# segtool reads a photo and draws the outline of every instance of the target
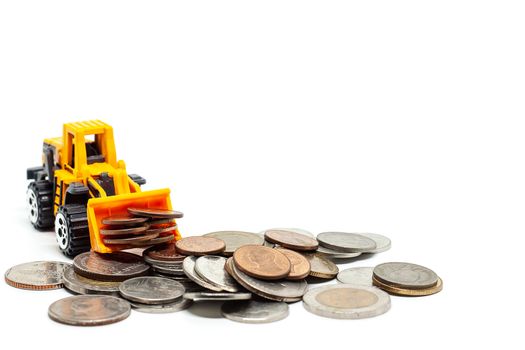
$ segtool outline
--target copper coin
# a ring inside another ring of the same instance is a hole
[[[186,256],[178,253],[176,249],[175,242],[167,244],[149,248],[143,252],[143,256],[147,256],[151,258],[156,260],[171,261],[183,261]]]
[[[143,260],[143,258],[134,254],[123,252],[119,252],[104,254],[93,252],[87,252],[78,255],[74,258],[73,263],[74,271],[78,274],[86,278],[104,281],[123,281],[130,278],[140,276],[147,274],[150,268]]]
[[[197,256],[222,253],[225,249],[225,242],[219,239],[211,237],[193,236],[189,237],[183,238],[176,242],[176,248],[181,254],[188,255],[193,255]]]
[[[173,219],[151,219],[147,222],[150,224],[150,227],[164,226],[164,225],[168,226],[172,226],[176,225],[176,221]]]
[[[295,232],[283,230],[267,230],[264,235],[266,240],[280,245],[283,247],[295,250],[306,251],[310,251],[318,249],[318,243],[316,239],[312,237],[302,234]]]
[[[130,237],[123,238],[107,239],[103,239],[104,244],[111,244],[115,245],[128,244],[146,241],[156,238],[160,235],[156,233],[152,233],[154,234],[141,235],[137,235]]]
[[[162,236],[154,238],[149,240],[130,243],[130,246],[137,247],[142,247],[153,246],[168,243],[174,241],[175,237],[172,235],[168,235],[166,236]]]
[[[239,248],[233,253],[233,259],[236,267],[243,272],[253,277],[266,280],[274,280],[287,277],[291,270],[291,264],[286,255],[275,249],[263,246],[253,245],[247,245]]]
[[[291,270],[286,279],[293,280],[297,280],[306,278],[310,273],[311,268],[310,263],[304,256],[294,251],[288,249],[280,248],[275,248],[280,252],[284,254],[290,261],[291,265]]]
[[[152,233],[151,234],[155,233],[159,234],[168,233],[173,231],[177,229],[177,225],[175,225],[173,226],[163,227],[153,228],[150,226],[150,228],[144,233],[148,234]]]
[[[100,233],[105,236],[120,236],[125,235],[140,234],[145,232],[148,228],[148,226],[141,226],[137,227],[131,227],[115,229],[111,228],[106,228],[100,229]]]
[[[128,208],[128,211],[131,215],[136,216],[149,218],[156,219],[177,219],[183,217],[183,213],[177,211],[165,209],[145,208]]]
[[[130,226],[139,225],[144,223],[149,220],[147,219],[149,218],[135,217],[125,214],[121,214],[123,215],[115,215],[108,217],[107,217],[102,220],[102,224],[106,225],[121,226]]]

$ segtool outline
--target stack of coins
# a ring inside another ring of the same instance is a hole
[[[127,300],[136,311],[151,313],[164,313],[180,311],[190,306],[192,301],[182,298],[185,291],[184,286],[180,283],[171,279],[157,276],[144,276],[129,279],[121,283],[119,290],[121,296]]]
[[[434,294],[440,292],[443,287],[442,281],[436,273],[430,269],[416,264],[400,262],[382,263],[374,268],[372,277],[373,285],[391,294],[402,296],[425,296]]]
[[[83,326],[107,324],[125,319],[132,308],[137,311],[152,313],[176,312],[188,308],[193,302],[206,301],[224,302],[221,308],[222,315],[229,320],[247,323],[261,323],[277,321],[288,316],[290,303],[302,300],[306,310],[317,315],[334,318],[352,319],[377,316],[390,310],[390,295],[419,296],[434,294],[442,290],[443,283],[434,271],[419,265],[395,262],[381,264],[375,267],[353,267],[340,272],[337,264],[344,263],[361,254],[382,252],[390,248],[390,240],[382,235],[335,232],[323,232],[316,237],[307,231],[299,229],[275,228],[259,234],[241,231],[218,231],[201,236],[187,237],[175,242],[154,243],[156,238],[145,238],[140,244],[150,246],[138,255],[123,251],[107,254],[89,252],[78,255],[71,264],[59,262],[33,262],[12,267],[5,274],[5,281],[13,287],[37,290],[65,288],[79,295],[59,300],[49,307],[49,317],[58,322]],[[183,214],[161,210],[131,208],[128,215],[103,219],[108,238],[117,231],[116,239],[143,237],[152,234],[152,230],[170,235],[176,228],[174,219]],[[317,283],[330,280],[336,277],[340,283],[308,289],[308,283]],[[133,247],[128,241],[120,247]]]
[[[183,270],[183,260],[187,257],[178,253],[174,243],[165,243],[165,244],[154,246],[147,249],[142,253],[145,262],[151,266],[154,275],[156,276],[168,278],[176,281],[180,283],[189,291],[199,290],[198,286],[190,279],[185,274]]]
[[[174,240],[174,232],[177,228],[175,219],[183,217],[182,213],[173,210],[157,209],[133,208],[128,208],[128,214],[110,216],[102,219],[103,226],[100,230],[103,243],[119,250],[136,247],[144,247],[166,243]]]

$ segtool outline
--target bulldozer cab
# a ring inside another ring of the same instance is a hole
[[[75,173],[82,170],[85,166],[97,163],[107,164],[115,168],[117,167],[116,155],[112,128],[107,124],[100,122],[81,122],[77,123],[64,124],[63,168]]]

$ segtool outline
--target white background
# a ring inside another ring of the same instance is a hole
[[[88,349],[137,347],[258,349],[263,348],[362,348],[366,347],[436,349],[448,346],[523,348],[523,248],[525,194],[524,141],[525,45],[525,9],[522,1],[184,1],[0,1],[0,40],[1,196],[2,250],[0,254],[0,270],[32,260],[67,260],[59,252],[52,232],[36,232],[28,222],[25,210],[25,169],[40,163],[42,139],[60,135],[63,122],[100,118],[114,126],[119,159],[125,159],[130,173],[137,172],[149,180],[146,189],[171,187],[174,206],[186,214],[179,224],[184,236],[225,229],[258,231],[275,226],[301,227],[316,233],[328,230],[380,232],[392,238],[392,249],[369,260],[356,261],[353,266],[370,266],[387,261],[409,261],[431,267],[445,280],[442,294],[416,299],[392,297],[392,311],[377,318],[353,321],[325,319],[306,312],[300,302],[292,305],[287,320],[267,325],[247,325],[202,315],[208,308],[163,315],[134,313],[122,323],[96,328],[76,328],[55,323],[47,318],[48,304],[69,294],[65,291],[34,292],[18,290],[0,283],[1,347]]]

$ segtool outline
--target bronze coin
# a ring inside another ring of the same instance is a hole
[[[105,236],[114,236],[131,235],[140,234],[145,232],[148,228],[148,226],[141,226],[137,227],[131,227],[115,229],[111,228],[106,228],[100,229],[100,233]]]
[[[176,238],[172,235],[168,235],[166,236],[162,236],[150,239],[150,240],[134,242],[130,243],[130,246],[135,247],[142,247],[153,246],[167,243],[171,242]]]
[[[161,245],[154,247],[148,248],[143,252],[143,256],[147,256],[151,258],[156,260],[171,261],[182,261],[187,256],[179,254],[176,248],[175,243],[170,243],[168,244]]]
[[[183,213],[177,211],[165,209],[145,208],[128,208],[129,213],[134,216],[150,218],[155,219],[177,219],[183,217]]]
[[[291,268],[290,260],[282,253],[278,250],[263,246],[253,245],[246,245],[238,248],[233,255],[233,259],[236,267],[243,272],[253,277],[266,280],[274,280],[287,277],[290,272]]]
[[[267,230],[264,235],[267,241],[281,245],[283,247],[288,248],[293,250],[308,251],[312,251],[318,249],[318,242],[315,238],[295,232],[283,230]]]
[[[115,215],[102,219],[102,224],[106,225],[119,226],[130,226],[139,225],[144,223],[149,220],[147,219],[149,218],[135,217],[126,214],[123,214],[119,215]]]
[[[310,273],[310,262],[302,255],[294,251],[288,249],[280,248],[275,248],[280,252],[284,254],[290,261],[291,265],[291,270],[286,279],[291,280],[297,280],[306,278]]]
[[[155,233],[159,234],[168,233],[173,231],[177,229],[177,225],[172,225],[174,226],[162,227],[154,228],[150,227],[145,233],[147,234],[151,234]]]
[[[150,268],[144,261],[142,257],[129,253],[123,252],[119,252],[104,254],[93,252],[86,252],[76,256],[73,261],[73,267],[75,272],[80,275],[87,278],[104,281],[123,281],[130,278],[140,276],[147,274]]]
[[[188,255],[193,255],[198,256],[205,255],[222,253],[225,249],[225,242],[217,238],[197,236],[183,238],[176,242],[176,248],[181,254]]]
[[[174,226],[176,225],[176,221],[173,219],[150,219],[148,222],[150,226],[155,228],[160,227]]]
[[[107,238],[103,239],[104,244],[111,244],[115,245],[128,244],[146,241],[156,238],[160,235],[159,234],[153,233],[154,234],[140,235],[136,235],[131,237],[121,238],[113,238],[115,239]]]

